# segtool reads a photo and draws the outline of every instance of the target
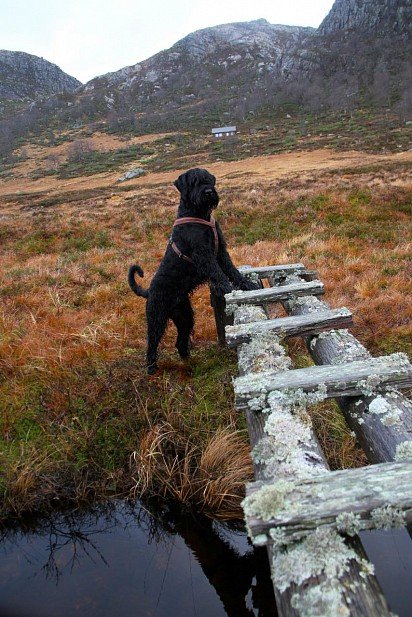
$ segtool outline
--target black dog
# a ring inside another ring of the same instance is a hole
[[[166,328],[169,318],[174,322],[178,332],[176,347],[181,357],[186,359],[189,355],[190,338],[194,325],[194,318],[189,296],[199,285],[208,282],[215,295],[223,296],[236,288],[244,290],[256,289],[256,285],[248,279],[240,274],[231,261],[220,226],[213,220],[212,211],[218,206],[219,198],[215,188],[215,177],[204,169],[194,168],[181,175],[174,183],[181,195],[178,214],[166,252],[148,290],[142,288],[135,282],[135,272],[143,278],[143,271],[139,265],[134,265],[129,268],[128,280],[130,287],[137,295],[147,298],[146,310],[148,331],[147,365],[149,374],[155,374],[158,346]]]

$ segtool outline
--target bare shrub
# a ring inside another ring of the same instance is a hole
[[[81,162],[85,160],[91,153],[95,151],[95,150],[88,141],[84,140],[76,140],[68,147],[67,152],[67,158],[69,162]]]

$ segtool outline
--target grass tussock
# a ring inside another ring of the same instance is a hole
[[[253,474],[249,446],[243,434],[230,428],[218,429],[201,447],[195,437],[190,438],[177,426],[164,422],[149,429],[141,440],[139,450],[133,453],[131,464],[135,481],[134,491],[139,497],[148,493],[164,498],[170,498],[201,513],[223,519],[240,518],[242,514],[240,502],[244,495],[245,479],[252,479]]]
[[[110,190],[10,195],[1,199],[2,226],[0,236],[0,490],[2,497],[1,517],[42,510],[58,504],[148,493],[172,497],[204,512],[226,517],[238,515],[242,484],[251,477],[244,420],[234,411],[231,378],[236,372],[236,356],[217,347],[214,322],[207,288],[197,291],[193,299],[196,315],[195,348],[190,370],[175,357],[173,328],[168,329],[161,352],[161,375],[149,381],[144,369],[145,327],[145,304],[128,290],[126,276],[128,264],[138,261],[146,271],[143,283],[147,285],[164,252],[176,208],[176,195],[172,186],[134,186],[127,190],[119,186]],[[246,175],[225,179],[217,216],[225,232],[235,264],[263,265],[303,261],[308,268],[317,269],[326,287],[326,299],[333,307],[348,306],[355,316],[354,334],[375,354],[403,351],[411,354],[411,251],[410,220],[412,193],[404,169],[379,172],[372,170],[340,175],[319,172],[286,180],[265,182]],[[332,467],[359,465],[364,461],[337,409],[326,405],[314,410],[314,420]],[[301,351],[295,349],[295,362],[304,362]]]

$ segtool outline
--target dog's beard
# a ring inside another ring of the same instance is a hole
[[[216,208],[219,202],[219,197],[216,191],[213,188],[212,192],[207,192],[203,191],[199,193],[196,197],[195,202],[196,206],[208,210],[212,210]]]

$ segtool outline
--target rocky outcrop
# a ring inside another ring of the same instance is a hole
[[[231,69],[240,67],[247,71],[257,70],[251,78],[257,77],[265,71],[273,71],[280,68],[285,58],[298,45],[314,32],[313,28],[278,25],[269,24],[264,18],[257,21],[227,24],[200,30],[190,34],[171,47],[140,63],[93,79],[85,85],[84,90],[89,91],[103,86],[116,87],[122,90],[133,87],[137,84],[141,85],[143,90],[168,90],[170,77],[173,81],[179,76],[186,76],[186,90],[193,83],[193,95],[203,82],[213,80],[224,74],[226,82],[231,80]],[[144,89],[144,84],[151,84],[151,88]]]
[[[285,76],[286,81],[284,88],[289,95],[302,101],[305,105],[346,108],[361,105],[395,106],[406,111],[411,97],[412,17],[412,0],[336,0],[330,12],[313,36],[297,50]]]
[[[65,73],[56,65],[36,56],[22,52],[0,50],[0,100],[34,100],[40,97],[44,97],[63,92],[72,92],[81,85],[81,82]]]
[[[318,29],[318,33],[323,35],[345,30],[371,31],[375,33],[404,32],[411,28],[412,20],[412,5],[410,0],[336,0],[331,10]]]
[[[160,127],[166,115],[169,127],[171,121],[182,124],[182,116],[214,114],[217,108],[228,107],[235,116],[244,115],[247,108],[252,109],[267,97],[268,88],[279,78],[295,52],[314,33],[315,29],[271,24],[263,19],[250,22],[226,24],[200,30],[190,34],[171,47],[140,63],[96,78],[87,83],[81,91],[85,95],[81,104],[86,105],[85,98],[97,108],[105,107],[110,111],[122,113],[126,108],[129,112],[143,114],[163,114],[163,118],[158,117],[156,126]],[[178,111],[181,120],[175,119]]]

